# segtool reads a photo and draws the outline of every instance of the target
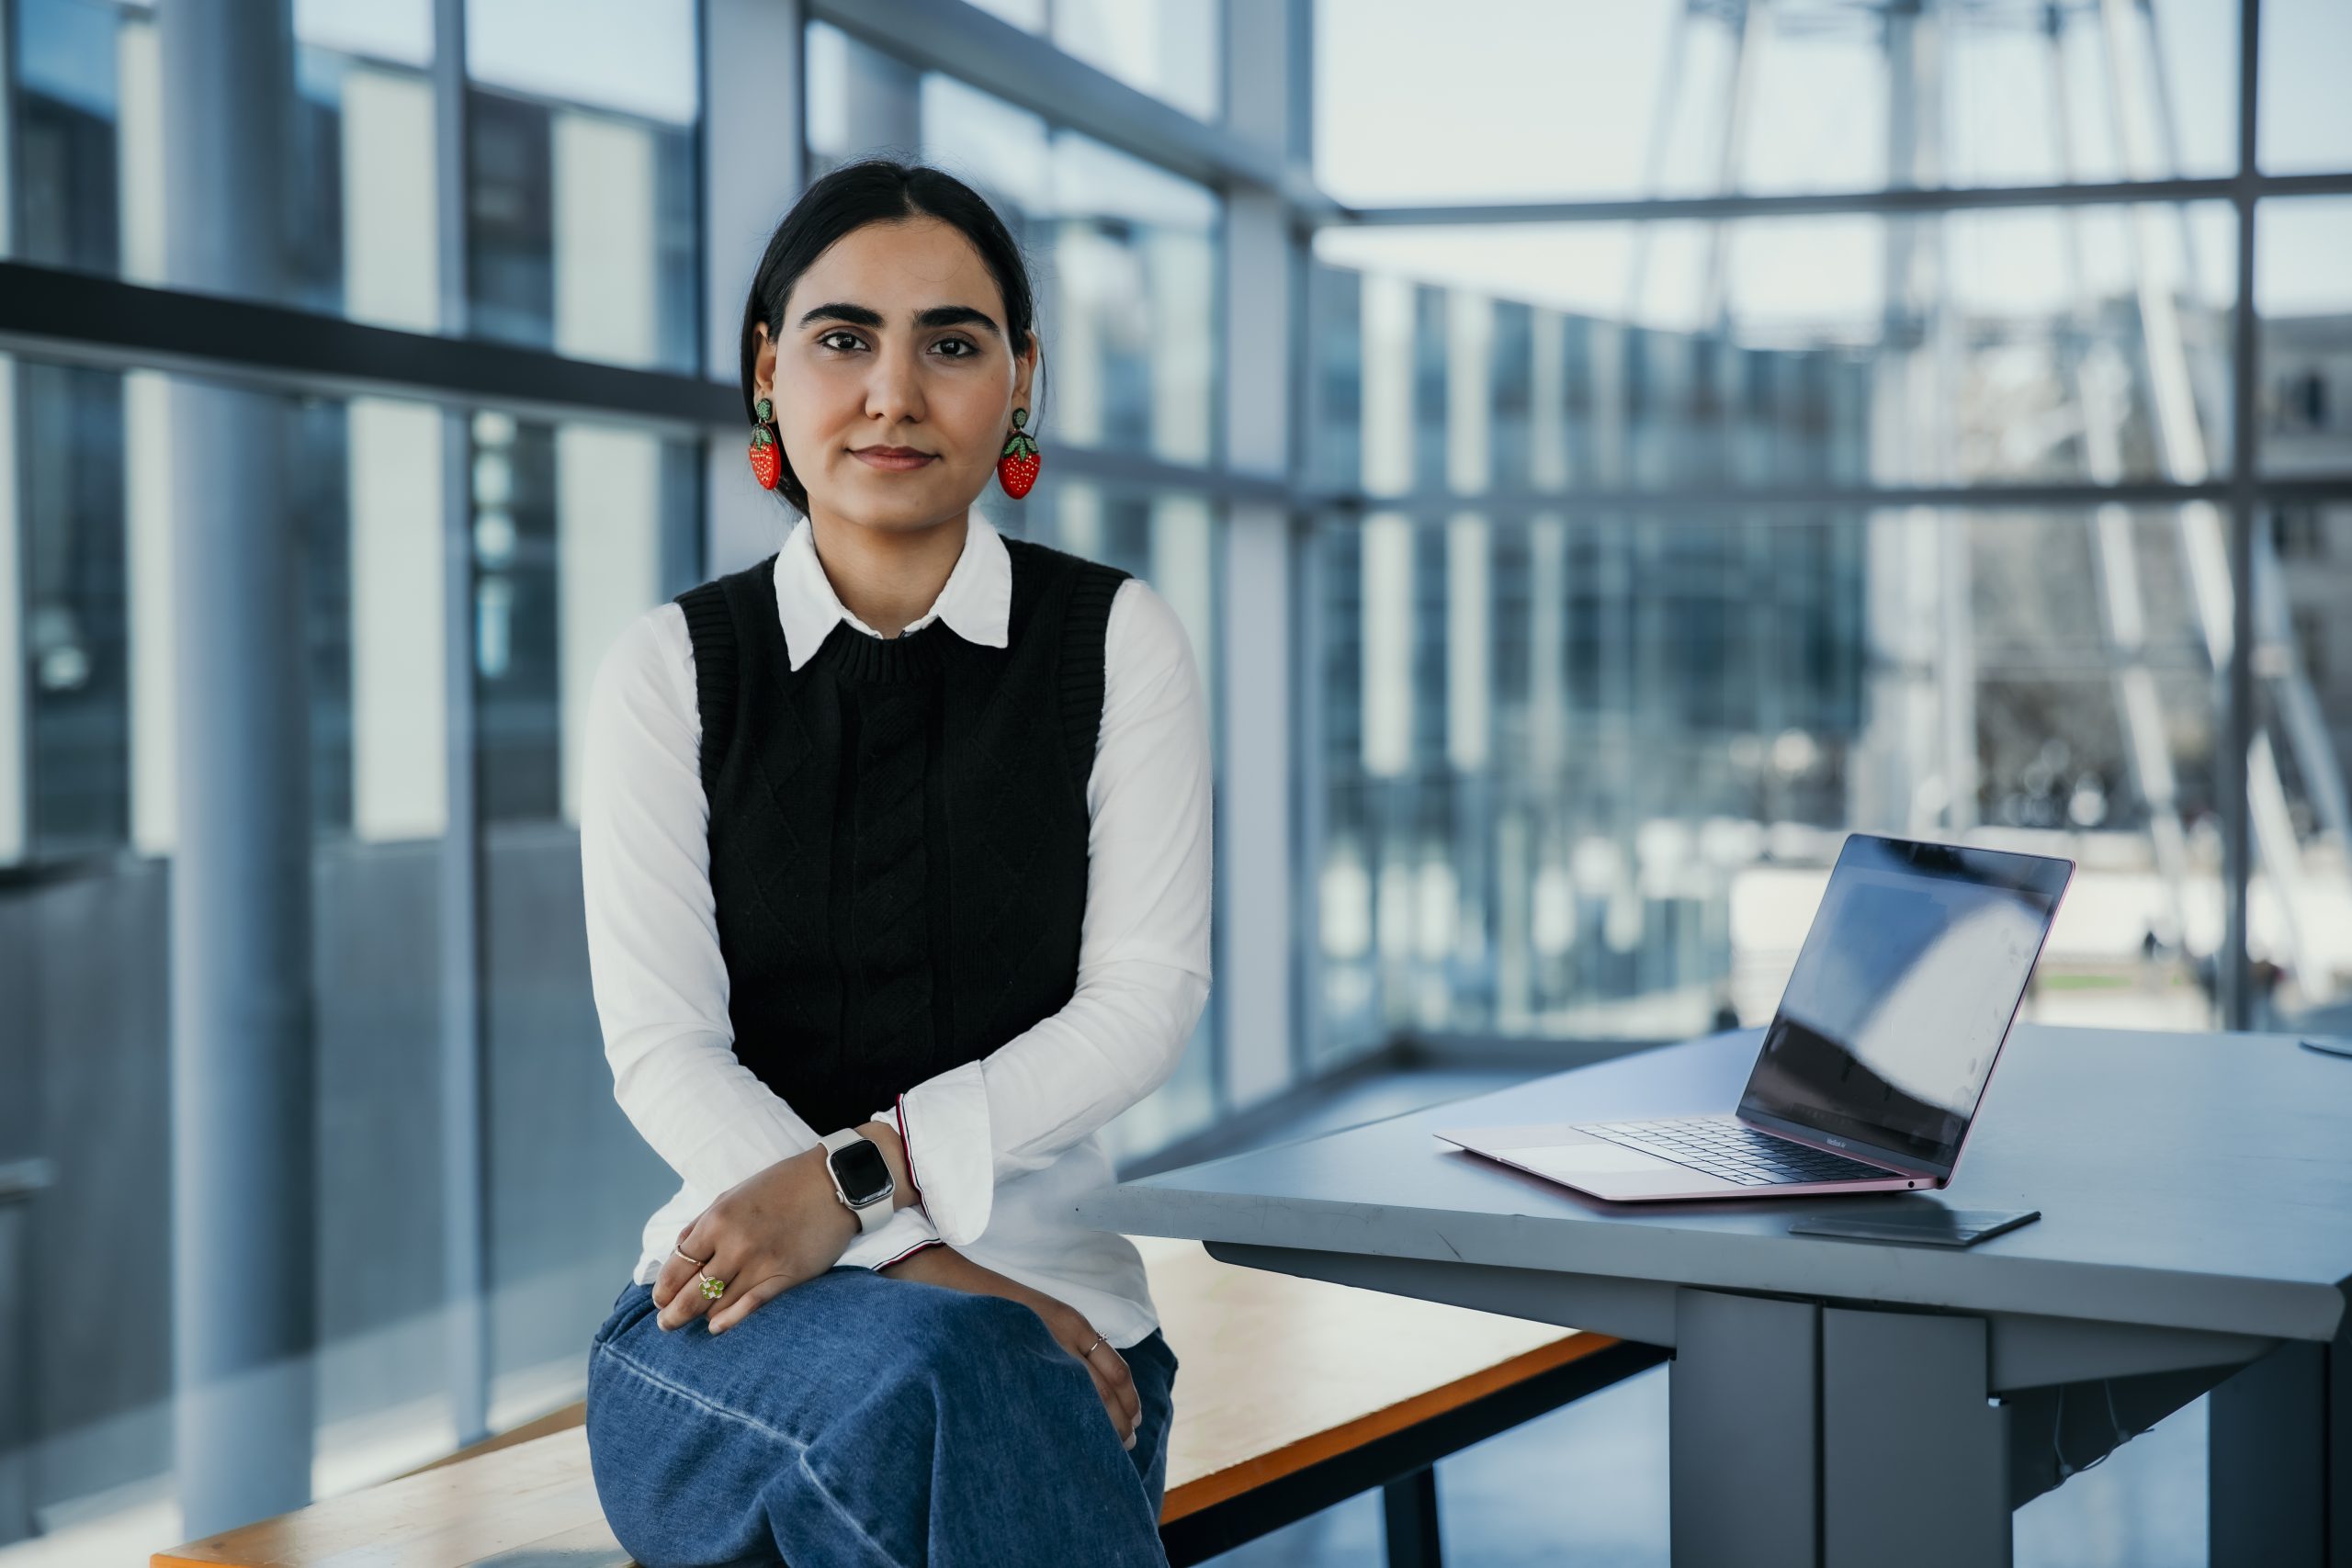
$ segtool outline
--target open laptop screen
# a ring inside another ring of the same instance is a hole
[[[1739,1108],[1945,1170],[1951,1168],[2011,1022],[2073,868],[2067,860],[1855,835],[1847,839],[1754,1068]]]

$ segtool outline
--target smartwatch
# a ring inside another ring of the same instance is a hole
[[[831,1133],[821,1140],[837,1196],[858,1218],[862,1235],[880,1228],[891,1218],[895,1184],[882,1152],[873,1141],[854,1128]]]

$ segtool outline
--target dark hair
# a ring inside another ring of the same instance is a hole
[[[806,189],[774,231],[751,285],[741,328],[741,380],[745,420],[754,422],[759,342],[754,329],[764,322],[772,343],[780,334],[787,297],[800,276],[836,241],[864,225],[928,216],[953,225],[967,236],[996,279],[1004,301],[1006,342],[1016,355],[1024,350],[1034,325],[1034,294],[1022,249],[987,200],[960,178],[927,164],[871,156],[843,164],[824,175]],[[785,454],[777,491],[798,513],[808,513],[808,491]],[[1023,428],[1034,434],[1039,424],[1034,409]]]

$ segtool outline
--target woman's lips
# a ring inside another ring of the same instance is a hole
[[[934,455],[923,454],[892,453],[878,449],[853,449],[853,455],[871,467],[888,471],[903,471],[922,468],[934,459]]]

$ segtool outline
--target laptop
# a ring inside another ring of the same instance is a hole
[[[1853,834],[1846,840],[1738,1104],[1724,1114],[1439,1130],[1439,1139],[1603,1200],[1625,1202],[1942,1189],[1948,1184],[2075,865],[2065,859]]]

